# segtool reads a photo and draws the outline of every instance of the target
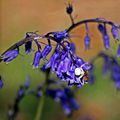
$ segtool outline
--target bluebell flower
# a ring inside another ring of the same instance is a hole
[[[63,68],[62,72],[67,72],[69,70],[71,63],[71,59],[67,57],[65,57],[65,59],[63,61]]]
[[[92,69],[93,65],[89,63],[85,62],[87,63],[85,63],[80,66],[84,69],[82,70],[88,71]]]
[[[103,40],[104,46],[106,49],[110,48],[110,40],[108,34],[103,34]]]
[[[95,59],[101,57],[103,58],[104,62],[102,70],[103,74],[104,75],[105,75],[109,72],[111,72],[111,78],[113,81],[117,90],[120,90],[120,65],[118,60],[117,62],[117,59],[113,56],[111,56],[103,52],[102,52],[100,53],[99,53]],[[89,74],[90,72],[90,77],[89,77],[90,79],[92,74],[90,70]],[[92,76],[93,78],[94,80],[94,76]],[[88,82],[90,81],[89,79]]]
[[[80,106],[78,102],[75,98],[71,98],[70,101],[70,107],[75,110],[77,110],[81,107]]]
[[[115,86],[117,90],[120,90],[120,81],[116,81],[115,84]]]
[[[95,81],[95,77],[93,73],[94,72],[90,72],[89,74],[89,78],[88,82],[89,84],[93,84]]]
[[[105,33],[105,29],[103,24],[98,24],[98,29],[103,35]]]
[[[113,37],[115,40],[119,40],[119,35],[118,28],[114,26],[112,26],[111,32]]]
[[[43,95],[42,88],[42,87],[43,86],[39,85],[36,90],[35,92],[35,96],[39,98],[40,97]]]
[[[76,47],[74,43],[70,43],[70,48],[73,53],[76,53]]]
[[[72,62],[68,67],[68,69],[66,73],[67,75],[66,81],[70,82],[68,81],[70,80],[72,82],[75,76],[75,68],[76,68]]]
[[[46,58],[47,55],[51,52],[52,48],[52,46],[50,45],[46,45],[42,52],[42,58]]]
[[[102,35],[104,46],[107,50],[110,46],[110,40],[109,36],[107,32],[106,25],[104,24],[100,24],[99,23],[98,28]]]
[[[86,34],[84,40],[85,50],[89,49],[90,47],[90,42],[91,40],[89,30],[88,23],[86,21],[85,26],[86,30]]]
[[[3,81],[1,75],[0,78],[0,90],[3,86]]]
[[[67,14],[72,14],[73,10],[73,8],[72,4],[69,3],[67,7],[66,6],[66,10]]]
[[[25,81],[24,84],[24,88],[27,89],[29,88],[30,84],[30,78],[31,77],[27,76]]]
[[[118,74],[112,73],[112,78],[114,81],[116,89],[119,89],[120,91],[120,75]]]
[[[86,35],[84,39],[85,50],[86,50],[90,48],[90,39],[89,35]]]
[[[16,117],[20,109],[19,106],[20,103],[27,94],[26,93],[27,88],[28,90],[29,84],[29,79],[27,79],[24,84],[20,86],[18,90],[17,95],[16,97],[13,105],[9,105],[8,118],[10,120],[14,120]]]
[[[42,91],[38,91],[36,95],[37,97],[41,97],[42,95]]]
[[[48,62],[48,64],[47,62],[44,66],[44,69],[47,69],[51,67],[53,62],[56,55],[56,53],[53,53]]]
[[[25,43],[25,50],[26,54],[27,54],[31,53],[32,49],[32,41],[29,41]]]
[[[72,111],[70,108],[70,106],[65,102],[61,102],[62,108],[63,106],[64,114],[66,115],[70,115]]]
[[[66,30],[63,31],[53,32],[52,33],[52,34],[54,37],[57,43],[60,43],[63,39],[68,38],[69,38],[69,36]]]
[[[55,101],[60,102],[61,105],[65,114],[66,115],[70,115],[74,110],[78,110],[79,108],[79,104],[75,98],[74,99],[74,94],[72,90],[69,88],[65,88],[63,89],[47,89],[47,92],[46,90],[47,95],[54,99]]]
[[[62,76],[62,72],[64,71],[64,65],[63,61],[61,61],[58,66],[56,71],[57,77],[58,75],[61,79]]]
[[[77,56],[75,60],[77,67],[83,65],[85,63],[83,59]]]
[[[19,53],[19,51],[17,50],[11,50],[7,52],[2,56],[2,60],[7,63],[11,61],[17,57]]]
[[[120,66],[115,59],[112,59],[111,66],[112,64],[111,73],[112,71],[111,75],[113,80],[114,80],[116,87],[116,88],[120,90],[120,83],[119,85],[120,81]]]
[[[35,56],[34,54],[34,59],[32,64],[33,66],[33,68],[38,68],[39,66],[40,60],[42,57],[42,55],[40,51],[36,51]]]
[[[63,93],[61,97],[61,102],[64,112],[66,115],[69,115],[73,112],[71,111],[78,110],[80,106],[79,105],[79,104],[74,97],[73,91],[71,89],[67,88],[65,88]]]
[[[58,66],[57,65],[58,61],[60,57],[60,55],[57,51],[57,53],[55,53],[54,59],[53,59],[51,67],[52,71],[55,72]]]
[[[117,57],[120,57],[120,44],[119,44],[117,52]]]
[[[18,91],[18,99],[19,99],[24,96],[25,92],[23,85],[22,87],[21,85]]]
[[[120,80],[119,77],[120,79],[120,66],[117,64],[113,64],[112,67],[112,77],[114,81],[116,81]]]
[[[87,71],[88,71],[92,68],[91,67],[88,63],[85,63],[83,59],[75,55],[75,54],[70,47],[70,43],[69,45],[68,41],[66,45],[63,41],[60,49],[60,45],[57,46],[54,53],[53,54],[47,64],[46,63],[44,69],[45,67],[47,68],[51,68],[52,72],[56,73],[56,74],[58,77],[59,78],[63,81],[69,82],[68,83],[68,85],[75,85],[73,84],[80,86],[85,85],[83,84],[87,83],[86,79],[87,79],[86,75],[88,74]],[[76,68],[81,68],[83,72],[81,72],[79,76],[77,77],[79,78],[76,78],[75,71]]]
[[[103,61],[102,74],[105,75],[107,74],[110,69],[110,67],[111,65],[109,56],[105,55],[103,55],[103,60],[105,61]]]
[[[69,88],[65,88],[64,90],[66,95],[67,95],[68,100],[69,98],[70,103],[70,107],[74,110],[78,110],[80,107],[79,103],[78,102],[74,97],[74,95],[73,91]]]

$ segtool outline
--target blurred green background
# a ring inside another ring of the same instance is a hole
[[[58,31],[63,30],[68,27],[71,23],[69,18],[65,12],[65,8],[68,1],[64,0],[0,0],[1,7],[0,12],[0,53],[1,53],[10,46],[19,40],[23,38],[26,32],[39,30],[39,34],[44,34],[51,31]],[[95,120],[120,120],[120,93],[116,91],[113,83],[109,76],[102,77],[101,72],[102,60],[100,59],[96,61],[96,67],[95,74],[97,79],[94,85],[86,85],[77,91],[77,98],[81,106],[80,110],[73,114],[72,118],[67,118],[63,113],[61,106],[49,98],[46,98],[42,114],[42,120],[81,120],[87,116],[89,116]],[[13,103],[17,91],[19,87],[24,81],[27,75],[30,75],[31,79],[31,89],[38,85],[42,80],[43,82],[45,77],[43,73],[33,69],[31,65],[33,58],[34,53],[29,55],[25,55],[24,51],[24,47],[21,47],[21,55],[14,60],[9,64],[0,63],[0,75],[2,75],[4,82],[4,87],[0,91],[0,120],[6,120],[6,116],[8,108],[8,103]],[[76,21],[88,18],[104,17],[117,23],[120,23],[120,17],[119,13],[120,9],[119,4],[120,6],[120,0],[86,0],[73,0],[74,10],[74,16],[77,16]],[[77,49],[77,55],[81,56],[86,60],[90,60],[94,56],[102,49],[103,49],[103,45],[101,40],[100,35],[97,31],[96,24],[91,24],[90,28],[92,39],[92,49],[86,52],[84,51],[83,44],[82,40],[84,36],[84,27],[79,27],[72,31],[70,35],[80,36],[80,37],[72,40],[76,43]],[[28,96],[21,102],[20,107],[20,113],[17,118],[17,120],[34,120],[39,102],[39,100],[30,96]],[[111,52],[115,54],[116,48],[113,41]]]

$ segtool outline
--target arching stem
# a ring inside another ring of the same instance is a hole
[[[120,29],[120,25],[116,24],[111,21],[106,20],[102,18],[96,18],[92,19],[86,19],[73,24],[73,25],[70,26],[67,30],[67,32],[69,32],[75,28],[76,27],[86,23],[102,23],[109,24],[109,25],[117,27],[119,29]]]

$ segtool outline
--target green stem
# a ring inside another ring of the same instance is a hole
[[[44,106],[45,98],[45,92],[48,85],[48,81],[50,73],[50,69],[49,68],[46,72],[46,77],[45,82],[43,86],[44,86],[43,91],[43,96],[42,96],[38,106],[37,112],[35,118],[35,120],[40,120],[42,117],[42,111]]]
[[[37,113],[35,117],[35,120],[40,120],[42,117],[42,112],[44,104],[45,95],[44,94],[41,98],[41,99],[38,106]]]

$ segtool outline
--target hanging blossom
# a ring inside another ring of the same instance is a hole
[[[8,119],[13,120],[14,120],[19,112],[20,109],[19,106],[20,103],[27,94],[28,89],[30,85],[30,80],[29,75],[26,79],[25,83],[19,87],[15,100],[14,99],[14,104],[12,105],[13,104],[9,104],[8,117]]]
[[[68,83],[68,85],[78,85],[76,86],[80,87],[89,81],[87,81],[88,79],[88,72],[91,68],[91,65],[83,60],[83,59],[78,56],[74,53],[74,49],[71,48],[71,43],[67,42],[69,41],[64,41],[62,42],[60,43],[62,44],[57,44],[57,48],[56,46],[55,50],[47,63],[43,66],[45,70],[46,69],[50,68],[52,72],[56,73],[56,74],[58,77],[59,78],[63,81],[67,81]]]
[[[14,103],[13,104],[9,104],[8,108],[9,106],[8,113],[8,119],[10,120],[14,120],[16,118],[20,111],[20,106],[21,100],[22,102],[24,98],[29,95],[32,95],[33,97],[40,98],[42,95],[43,94],[41,85],[37,86],[36,89],[30,89],[30,78],[31,77],[27,76],[25,81],[23,85],[20,85],[20,86],[17,92],[16,96],[14,100]]]
[[[89,23],[85,23],[86,33],[86,35],[84,39],[85,50],[90,49],[90,44],[91,40],[90,35],[88,24]]]
[[[108,49],[110,48],[110,40],[109,36],[107,32],[106,24],[100,24],[99,23],[98,28],[102,35],[104,46],[107,50]]]
[[[50,97],[57,102],[59,102],[61,105],[65,114],[66,115],[70,115],[74,110],[78,110],[79,108],[80,107],[78,102],[74,97],[73,91],[69,88],[66,88],[62,89],[47,89],[46,94]]]
[[[13,104],[9,104],[8,115],[8,119],[15,119],[19,113],[20,111],[20,103],[26,96],[31,95],[32,97],[36,97],[37,99],[41,99],[43,96],[44,93],[44,96],[47,96],[51,98],[55,101],[61,104],[61,108],[62,107],[64,112],[67,116],[73,113],[73,111],[77,110],[81,107],[80,106],[78,102],[75,97],[74,92],[72,89],[68,88],[62,84],[57,81],[56,81],[53,79],[47,79],[45,83],[39,85],[34,89],[30,89],[30,78],[31,77],[27,76],[25,81],[24,84],[19,87],[16,97]],[[52,85],[57,86],[55,89],[51,88]]]

